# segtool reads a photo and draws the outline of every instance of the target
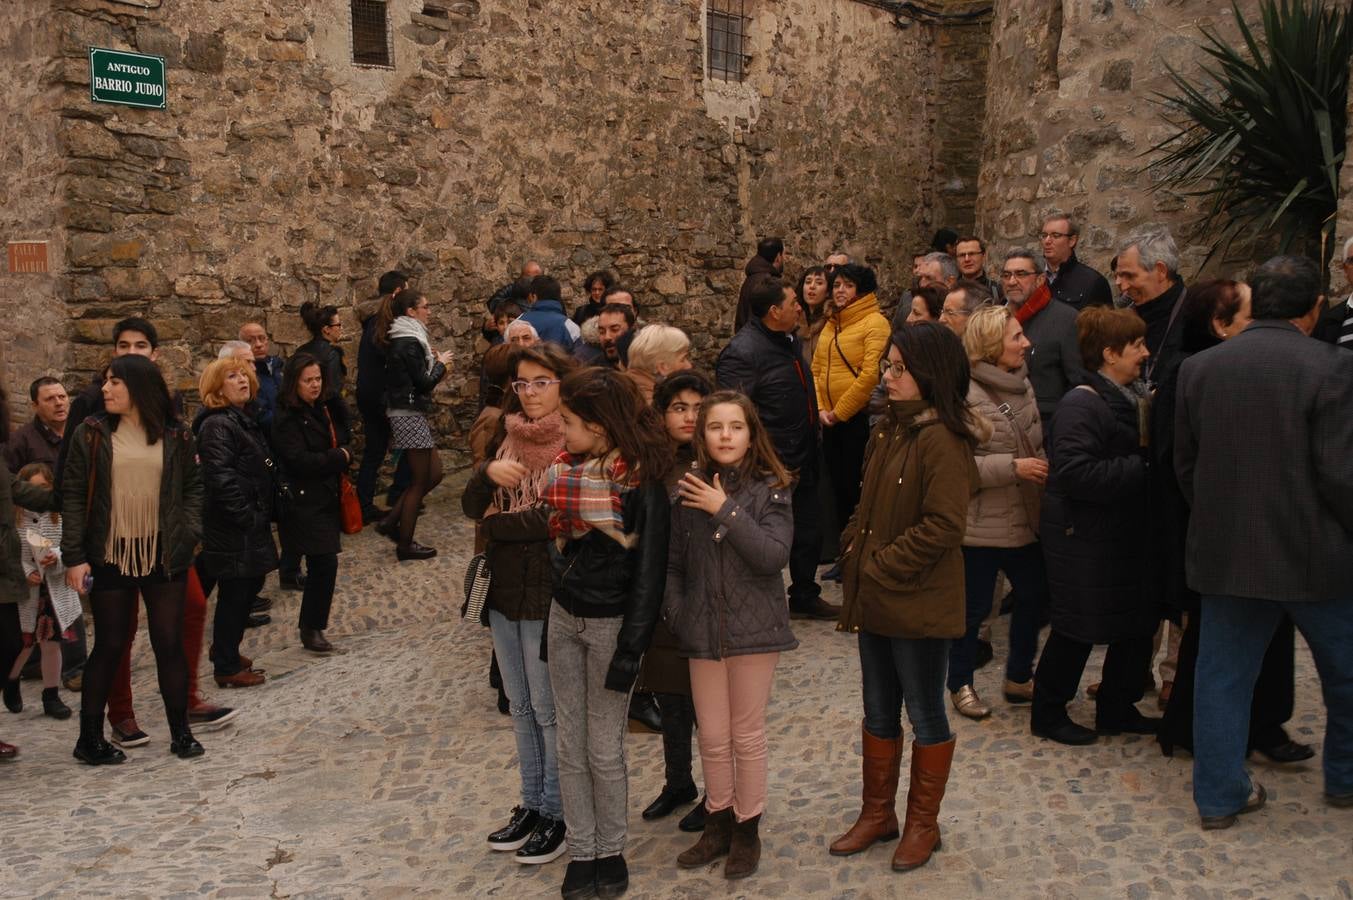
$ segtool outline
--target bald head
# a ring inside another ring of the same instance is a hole
[[[543,270],[540,264],[534,260],[528,260],[523,266],[521,272],[521,276],[525,278],[529,278],[533,279],[543,274]]]

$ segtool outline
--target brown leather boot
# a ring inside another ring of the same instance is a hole
[[[877,842],[897,839],[899,830],[895,809],[902,748],[902,739],[884,739],[873,736],[862,727],[862,761],[863,771],[862,808],[857,820],[845,834],[833,841],[829,848],[832,855],[846,856],[864,851]]]
[[[937,820],[952,761],[955,739],[938,744],[923,746],[913,742],[906,815],[902,838],[893,856],[892,867],[894,871],[906,871],[926,864],[933,851],[941,848],[941,837]]]
[[[744,878],[754,874],[758,867],[761,850],[761,843],[759,839],[759,821],[762,816],[758,815],[742,822],[734,821],[732,827],[731,844],[728,857],[725,863],[724,875],[726,879],[733,880]]]
[[[696,844],[679,854],[677,861],[679,868],[696,868],[701,867],[729,853],[731,845],[733,821],[733,811],[731,807],[707,814],[704,830]]]

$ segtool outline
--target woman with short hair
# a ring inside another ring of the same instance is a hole
[[[629,345],[627,360],[626,373],[637,385],[646,402],[652,405],[656,383],[671,373],[692,368],[690,357],[690,340],[682,330],[668,325],[650,324],[640,329]]]

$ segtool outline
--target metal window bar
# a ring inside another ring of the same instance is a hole
[[[708,76],[725,81],[743,82],[750,55],[747,51],[747,0],[709,0],[707,15]]]
[[[393,37],[389,27],[387,3],[383,0],[351,0],[352,42],[352,60],[355,65],[388,68],[393,68]]]

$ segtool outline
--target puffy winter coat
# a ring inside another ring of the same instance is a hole
[[[683,656],[706,659],[791,650],[799,645],[790,628],[782,570],[788,563],[793,534],[792,489],[776,487],[762,477],[739,478],[735,470],[723,470],[719,479],[728,497],[715,516],[674,502],[663,616],[678,641]]]
[[[475,467],[462,495],[462,509],[467,517],[477,520],[486,540],[485,555],[492,575],[485,608],[495,610],[511,621],[546,619],[552,597],[553,573],[549,550],[549,526],[550,508],[542,504],[517,512],[499,512],[485,519],[484,514],[494,502],[496,487],[486,474],[487,465],[494,460],[491,456]],[[497,447],[490,447],[489,454],[495,452]]]
[[[964,545],[976,547],[1023,547],[1036,541],[1042,488],[1034,483],[1018,479],[1015,474],[1014,459],[1029,456],[1045,459],[1041,421],[1033,388],[1028,380],[1026,367],[1012,373],[983,361],[972,365],[968,401],[971,408],[992,426],[992,437],[976,447],[975,457],[981,488],[969,504]],[[1022,442],[1009,416],[1014,418],[1026,439]],[[1001,406],[1009,409],[1010,416],[1001,411]]]
[[[796,335],[774,333],[759,320],[753,319],[742,327],[720,354],[716,364],[716,380],[720,388],[740,391],[752,400],[782,462],[791,469],[799,469],[813,461],[819,446],[819,423],[813,378],[804,363],[801,343]]]
[[[1086,643],[1106,643],[1153,634],[1160,618],[1145,589],[1153,560],[1148,536],[1147,464],[1140,445],[1137,407],[1101,374],[1091,373],[1089,388],[1070,389],[1059,405],[1049,454],[1050,472],[1042,508],[1040,536],[1045,555],[1051,599],[1050,614],[1052,628],[1064,635]]]
[[[447,368],[439,361],[434,361],[430,371],[427,365],[427,357],[422,344],[417,339],[410,337],[399,337],[390,341],[386,349],[386,407],[391,410],[399,409],[426,412],[431,408],[431,394],[438,383],[446,376]]]
[[[871,293],[857,299],[831,317],[821,333],[811,366],[819,409],[831,410],[840,421],[849,420],[866,408],[870,394],[879,381],[879,361],[886,353],[892,329],[887,319],[880,313],[876,296]]]
[[[965,632],[964,570],[961,549],[969,500],[979,487],[972,446],[990,435],[984,421],[974,418],[975,439],[965,439],[941,424],[925,401],[892,401],[886,414],[872,429],[866,451],[860,504],[841,535],[844,602],[837,629],[900,638],[957,638]]]
[[[236,579],[261,576],[277,568],[277,552],[272,536],[273,478],[266,462],[269,458],[266,442],[256,421],[233,407],[207,410],[195,423],[205,494],[202,563],[211,577]]]
[[[336,429],[338,447],[333,446],[327,405],[320,403],[295,406],[280,404],[274,416],[272,435],[273,445],[290,485],[292,495],[279,526],[283,544],[297,554],[327,554],[341,552],[341,515],[338,476],[349,466],[349,459],[343,452],[348,440],[347,432],[341,428]]]

